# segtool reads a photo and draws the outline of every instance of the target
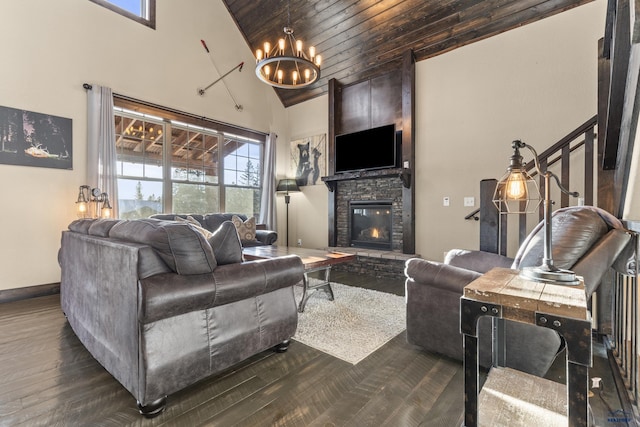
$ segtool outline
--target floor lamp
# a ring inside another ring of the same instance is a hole
[[[288,219],[289,215],[290,192],[299,192],[300,190],[295,179],[286,178],[280,180],[277,185],[276,192],[285,192],[286,216],[286,245],[289,246],[288,232],[289,230],[289,223]]]

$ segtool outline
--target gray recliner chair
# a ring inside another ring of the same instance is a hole
[[[463,340],[460,330],[460,298],[466,285],[494,267],[519,269],[524,267],[540,265],[543,257],[543,225],[541,222],[529,235],[523,243],[514,258],[486,252],[454,249],[448,252],[444,263],[433,262],[417,258],[409,259],[405,266],[407,309],[407,342],[461,361],[463,357]],[[557,267],[572,270],[584,279],[587,298],[597,289],[604,275],[612,266],[625,275],[628,269],[627,264],[634,250],[632,237],[619,220],[603,210],[592,207],[573,207],[556,210],[552,218],[552,256]],[[505,321],[506,351],[506,366],[539,376],[545,376],[561,347],[561,339],[555,331],[517,322]],[[491,319],[483,317],[478,322],[479,344],[479,364],[485,367],[491,367]]]

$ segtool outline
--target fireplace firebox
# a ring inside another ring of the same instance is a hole
[[[384,250],[392,250],[392,226],[393,222],[392,207],[392,201],[384,201],[377,200],[373,201],[349,201],[350,233],[350,246],[357,247]]]

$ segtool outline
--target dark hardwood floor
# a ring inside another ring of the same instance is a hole
[[[60,311],[58,294],[0,304],[0,426],[199,426],[460,426],[463,407],[463,379],[461,363],[422,351],[408,344],[402,333],[357,365],[352,365],[295,341],[285,354],[263,352],[229,370],[169,396],[167,411],[155,419],[145,419],[138,414],[134,398],[95,361],[79,342]],[[404,295],[403,281],[378,280],[364,276],[335,272],[332,281]],[[611,385],[607,393],[615,394]]]

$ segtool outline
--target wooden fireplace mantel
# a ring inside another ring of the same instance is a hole
[[[387,169],[348,172],[330,176],[321,177],[321,179],[326,185],[330,192],[334,192],[339,181],[363,179],[369,179],[391,177],[397,177],[402,181],[404,188],[410,188],[411,182],[411,173],[410,169],[404,168],[391,168]]]

